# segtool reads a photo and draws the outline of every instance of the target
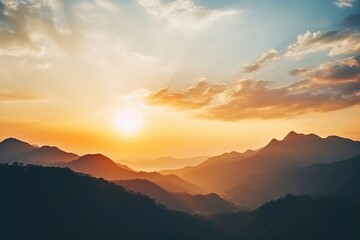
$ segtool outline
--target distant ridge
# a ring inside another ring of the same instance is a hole
[[[0,142],[0,162],[13,162],[13,160],[12,159],[19,155],[36,149],[38,147],[36,147],[25,142],[17,139],[15,138],[8,138]]]
[[[57,166],[67,167],[75,171],[89,174],[97,177],[101,177],[110,180],[120,180],[141,179],[145,179],[153,182],[159,185],[168,191],[172,192],[176,192],[199,193],[204,192],[204,190],[189,182],[185,181],[179,177],[175,175],[163,175],[157,172],[137,172],[126,167],[122,167],[121,165],[117,164],[109,158],[101,154],[87,154],[73,161],[66,163],[61,163]]]
[[[250,175],[263,173],[285,169],[308,166],[315,163],[327,163],[344,159],[350,158],[360,153],[360,142],[335,136],[331,136],[322,138],[314,134],[300,134],[292,131],[281,140],[272,139],[267,145],[256,152],[252,155],[247,157],[236,157],[227,163],[223,164],[220,163],[209,166],[198,166],[190,169],[184,169],[173,171],[161,171],[164,173],[173,173],[210,191],[222,191],[240,184]]]
[[[279,171],[251,176],[242,183],[225,191],[226,195],[234,199],[248,207],[255,208],[270,200],[279,198],[289,193],[297,195],[302,195],[306,194],[316,198],[324,196],[335,197],[351,201],[360,201],[360,154],[352,158],[324,164],[324,163],[315,164],[310,166]]]
[[[165,205],[168,209],[182,211],[191,213],[200,212],[205,213],[234,212],[239,209],[233,204],[222,199],[222,198],[215,194],[199,195],[192,195],[185,193],[171,193],[167,191],[159,186],[149,181],[140,179],[136,179],[134,180],[129,180],[113,181],[116,183],[126,188],[135,192],[139,192],[152,198],[157,202]]]
[[[46,146],[38,147],[14,138],[8,138],[0,143],[0,163],[4,163],[21,162],[25,164],[38,164],[46,166],[51,166],[68,167],[72,170],[111,180],[140,179],[147,179],[159,185],[170,192],[185,192],[193,194],[199,193],[203,193],[207,192],[196,185],[186,181],[175,175],[163,175],[157,172],[152,172],[148,173],[144,172],[137,172],[126,166],[116,163],[109,158],[101,154],[88,154],[83,156],[79,156],[75,154],[66,152],[54,146]]]
[[[53,164],[57,162],[65,162],[73,160],[79,157],[78,155],[71,153],[66,152],[54,146],[45,146],[39,147],[17,139],[15,138],[8,138],[1,142],[0,143],[0,162],[7,163],[16,162],[22,162],[28,164],[38,164],[49,165]]]

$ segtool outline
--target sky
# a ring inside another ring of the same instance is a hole
[[[235,150],[257,149],[274,138],[282,139],[289,131],[318,134],[323,137],[334,135],[360,140],[360,2],[356,0],[163,0],[16,0],[0,0],[0,138],[15,137],[39,145],[54,145],[75,153],[103,153],[114,158],[173,156],[182,157],[213,155]]]

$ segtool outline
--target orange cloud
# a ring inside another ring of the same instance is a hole
[[[263,80],[241,80],[227,84],[218,84],[201,81],[194,86],[182,92],[170,92],[168,88],[162,89],[149,96],[148,102],[153,105],[162,105],[171,107],[182,110],[198,110],[193,114],[197,117],[229,121],[254,118],[260,119],[283,118],[299,115],[309,112],[327,112],[352,106],[360,103],[360,58],[349,58],[331,63],[323,64],[318,67],[293,71],[293,74],[300,74],[305,78],[287,86],[276,88],[271,88],[271,82]]]
[[[219,94],[225,91],[225,85],[221,83],[208,83],[204,81],[199,81],[196,85],[187,89],[181,93],[170,93],[168,88],[164,88],[157,91],[149,96],[147,102],[152,105],[166,105],[174,107],[180,109],[197,109],[209,105],[215,98]]]

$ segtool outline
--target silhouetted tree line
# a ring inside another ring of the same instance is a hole
[[[11,165],[0,165],[0,239],[8,240],[27,239],[50,239],[54,240],[83,239],[150,239],[209,240],[213,239],[226,240],[238,239],[263,240],[282,239],[286,240],[321,239],[330,239],[355,240],[360,239],[360,210],[358,202],[353,202],[332,198],[323,198],[316,200],[306,196],[297,196],[289,195],[279,200],[270,202],[253,211],[216,215],[206,217],[187,214],[168,210],[162,206],[155,204],[153,200],[145,196],[126,191],[124,188],[103,179],[98,179],[63,168],[45,167],[29,165],[24,166],[16,163]]]
[[[44,167],[14,163],[10,165],[0,165],[0,239],[8,240],[19,239],[51,239],[55,240],[80,239],[218,239],[216,228],[212,227],[211,223],[199,217],[195,217],[184,213],[167,211],[163,206],[155,204],[153,200],[143,195],[128,192],[121,187],[108,181],[76,173],[64,168]]]

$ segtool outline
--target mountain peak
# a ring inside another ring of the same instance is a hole
[[[297,133],[294,131],[290,131],[287,135],[287,137],[295,136],[300,135],[302,134]]]
[[[14,148],[12,147],[19,148],[23,148],[27,150],[31,150],[37,148],[37,147],[28,143],[12,137],[8,138],[7,138],[1,142],[0,141],[0,145],[6,148]]]
[[[111,159],[107,157],[102,154],[98,153],[94,154],[87,154],[83,156],[82,156],[78,159],[92,159],[103,160],[110,161],[108,160],[112,161]]]
[[[25,142],[15,138],[11,137],[8,138],[4,139],[1,143],[1,144],[5,143],[10,144],[29,144]]]
[[[47,149],[58,150],[62,150],[58,148],[59,147],[44,145],[46,146],[39,147],[42,149]]]
[[[290,131],[285,137],[283,140],[283,141],[287,140],[294,139],[298,138],[302,136],[306,136],[305,135],[300,133],[296,133],[295,131]]]
[[[313,138],[313,139],[317,138],[315,139],[320,139],[320,137],[312,133],[310,134],[297,133],[294,131],[292,131],[288,133],[282,141],[291,141],[293,140],[306,139],[304,138],[308,139]]]

